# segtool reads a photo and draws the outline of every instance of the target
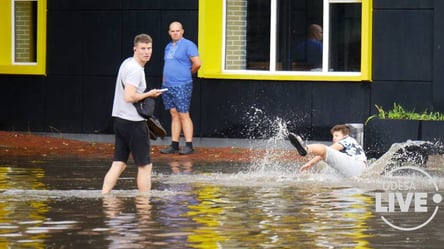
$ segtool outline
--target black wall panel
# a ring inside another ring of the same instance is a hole
[[[83,19],[80,12],[53,12],[48,12],[47,31],[47,71],[48,75],[58,74],[69,75],[79,75],[83,74],[83,61],[82,56],[85,43],[83,41],[85,37],[83,30]]]
[[[82,12],[83,20],[83,29],[82,36],[79,38],[83,45],[82,57],[83,61],[82,65],[84,66],[83,70],[85,75],[112,75],[116,74],[115,65],[120,63],[120,57],[119,49],[121,46],[121,13],[110,11],[86,11]],[[132,42],[127,46],[132,48]]]
[[[71,76],[64,77],[55,76],[53,77],[48,77],[45,83],[45,92],[44,96],[45,100],[46,120],[44,128],[47,130],[65,132],[82,132],[82,119],[83,111],[85,108],[85,101],[82,97],[83,90],[83,81],[81,77]]]
[[[388,0],[374,0],[373,6],[375,10],[384,9],[401,9],[405,10],[410,9],[429,9],[433,8],[435,2],[439,1],[441,0]]]
[[[150,62],[145,66],[147,77],[161,77],[163,56],[163,50],[165,45],[160,38],[167,35],[168,26],[161,30],[161,13],[158,11],[147,11],[126,11],[123,13],[122,28],[122,38],[121,50],[124,58],[132,56],[133,52],[133,40],[135,35],[142,33],[149,34],[153,40],[153,53]]]
[[[331,140],[331,136],[329,131],[332,126],[337,124],[352,123],[363,123],[368,116],[369,112],[368,108],[370,101],[369,92],[371,87],[370,83],[355,84],[345,83],[326,83],[324,84],[313,84],[313,90],[312,105],[311,109],[312,115],[312,123],[314,138],[320,140]]]
[[[424,81],[432,81],[433,57],[433,11],[429,10],[419,10],[415,11],[405,10],[384,10],[374,12],[373,63],[373,79],[377,81],[380,80],[392,80],[401,81],[405,80]]]
[[[82,92],[81,96],[82,102],[81,106],[82,108],[81,115],[77,118],[82,121],[82,132],[89,133],[112,133],[112,120],[111,116],[116,78],[114,77],[85,77],[82,82],[83,82]]]
[[[202,91],[201,95],[202,101],[201,111],[202,127],[202,135],[207,136],[230,137],[266,137],[275,133],[278,127],[274,126],[279,119],[288,125],[289,129],[294,131],[296,130],[305,132],[311,121],[310,116],[311,90],[308,84],[284,82],[242,81],[218,80],[206,80],[202,85]]]
[[[444,1],[439,1],[435,1],[434,22],[434,34],[435,40],[433,46],[434,61],[433,70],[433,98],[434,110],[437,111],[444,112],[444,49],[444,34],[442,24],[444,24]]]
[[[44,125],[45,110],[44,85],[44,77],[32,77],[20,76],[16,77],[12,76],[2,76],[0,83],[2,87],[0,101],[0,125],[0,129],[5,130],[34,131],[40,131]]]
[[[198,7],[198,0],[170,0],[166,1],[152,0],[48,0],[48,9],[53,10],[82,10],[86,9],[91,10],[106,10],[117,9],[140,10],[196,10]]]
[[[122,0],[122,7],[125,9],[146,9],[169,10],[181,10],[179,11],[188,10],[196,10],[198,7],[198,0],[170,0],[166,1],[132,0]]]
[[[48,0],[47,6],[49,11],[58,10],[72,11],[83,10],[103,10],[120,9],[122,2],[127,0],[69,0]]]
[[[432,95],[432,84],[425,82],[403,82],[381,81],[373,83],[372,88],[371,113],[376,113],[375,105],[382,106],[386,110],[392,108],[394,103],[400,104],[408,110],[414,109],[421,112],[426,109],[430,111],[433,110]]]

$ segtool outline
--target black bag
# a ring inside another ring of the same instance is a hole
[[[155,108],[155,99],[150,97],[148,97],[138,102],[134,103],[134,105],[139,115],[143,117],[144,118],[148,119],[153,116]],[[125,86],[123,82],[121,82],[123,89],[125,89]],[[149,90],[147,87],[144,92],[148,92]]]
[[[134,107],[135,106],[138,113],[138,114],[144,118],[148,119],[153,116],[155,108],[155,99],[150,97],[148,97],[138,102],[134,103]],[[149,90],[147,89],[144,91],[146,92]]]

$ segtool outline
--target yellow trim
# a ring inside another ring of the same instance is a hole
[[[223,59],[222,55],[223,35],[223,0],[199,0],[199,29],[198,40],[200,56],[202,60],[202,66],[197,75],[202,78],[231,79],[273,80],[294,81],[371,81],[372,69],[372,0],[362,0],[362,34],[361,57],[361,72],[353,74],[345,73],[328,73],[324,74],[316,73],[302,73],[298,75],[280,71],[274,72],[265,71],[261,72],[247,71],[241,71],[237,72],[231,71],[223,71]]]
[[[198,30],[199,50],[199,54],[202,64],[198,74],[201,77],[207,77],[213,74],[220,75],[222,67],[222,56],[223,12],[223,0],[199,0],[199,21]]]
[[[36,75],[46,75],[46,53],[47,7],[47,0],[37,0],[37,46],[36,50],[37,54],[37,63],[13,63],[12,52],[12,39],[13,35],[12,24],[12,0],[0,1],[0,23],[2,23],[0,30],[0,37],[3,37],[0,41],[0,74]]]
[[[0,23],[2,23],[2,25],[0,25],[0,37],[2,37],[2,39],[0,39],[0,65],[3,65],[11,62],[10,58],[11,52],[11,37],[10,39],[11,31],[10,29],[11,25],[11,1],[0,1]]]
[[[372,28],[373,18],[373,0],[362,0],[362,24],[361,32],[362,36],[361,38],[362,42],[361,49],[361,71],[363,80],[371,81],[372,79],[371,75],[372,71],[372,34],[373,26]]]

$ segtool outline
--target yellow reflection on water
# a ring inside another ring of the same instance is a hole
[[[49,209],[46,202],[36,200],[22,201],[18,193],[16,197],[11,198],[2,198],[0,201],[0,248],[12,248],[17,247],[18,238],[21,238],[20,246],[31,248],[45,248],[44,240],[49,236],[43,233],[29,233],[28,228],[31,226],[40,226],[46,218],[45,215]],[[25,168],[0,166],[0,189],[5,190],[46,190],[45,184],[41,180],[45,175],[45,171],[40,168]],[[19,199],[16,201],[13,199]]]

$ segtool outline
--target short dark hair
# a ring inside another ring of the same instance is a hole
[[[340,125],[336,125],[330,130],[331,134],[332,134],[337,131],[341,131],[343,135],[349,135],[350,133],[350,127],[346,125],[342,124]]]
[[[138,34],[140,35],[136,35],[134,39],[134,46],[135,46],[139,43],[152,43],[152,39],[150,35],[144,34]]]

